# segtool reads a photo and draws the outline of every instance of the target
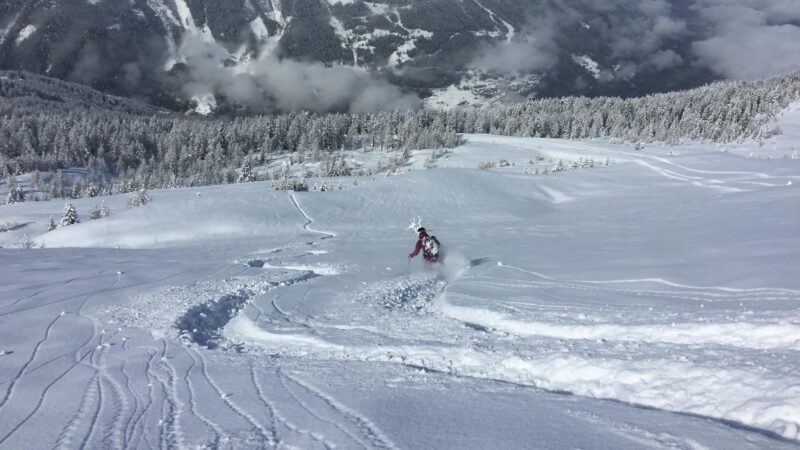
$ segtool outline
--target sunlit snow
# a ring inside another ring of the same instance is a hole
[[[783,134],[764,143],[648,145],[642,150],[607,140],[578,141],[467,135],[463,145],[445,152],[418,151],[400,172],[348,179],[348,188],[323,192],[276,192],[265,182],[153,191],[150,205],[126,209],[127,194],[102,198],[112,211],[110,218],[87,219],[98,197],[72,200],[83,222],[46,233],[49,216],[60,217],[64,201],[30,202],[0,206],[0,363],[0,448],[62,447],[383,448],[796,448],[800,423],[800,255],[799,160],[789,156],[798,149],[800,108],[794,106],[779,119]],[[436,267],[407,257],[416,239],[406,226],[415,217],[443,243],[444,262]],[[567,170],[542,174],[562,160]]]

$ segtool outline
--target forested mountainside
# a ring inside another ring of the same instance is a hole
[[[722,82],[687,91],[654,95],[634,99],[574,97],[538,100],[511,106],[459,109],[447,111],[424,109],[415,111],[354,114],[287,113],[225,120],[173,114],[131,101],[108,96],[79,86],[20,72],[1,72],[0,77],[0,170],[2,176],[36,171],[50,172],[77,167],[91,170],[89,184],[96,184],[89,192],[122,192],[147,187],[187,186],[234,182],[245,168],[261,165],[277,156],[291,154],[295,163],[325,163],[319,175],[347,174],[342,152],[347,150],[388,152],[392,168],[403,164],[409,150],[450,148],[458,144],[460,133],[488,133],[515,136],[566,138],[615,137],[631,141],[676,143],[683,139],[725,142],[748,138],[760,139],[780,131],[768,128],[768,121],[791,102],[800,99],[800,74],[756,82]],[[42,188],[53,196],[83,195],[67,183],[61,189]]]
[[[609,95],[631,97],[693,87],[721,78],[753,79],[798,68],[786,43],[799,35],[800,12],[790,2],[754,2],[731,13],[732,6],[713,1],[659,0],[646,1],[542,0],[211,0],[4,0],[0,5],[0,69],[24,70],[88,85],[105,92],[144,100],[179,111],[191,109],[204,113],[241,113],[307,110],[318,112],[369,112],[426,105],[491,104],[565,95]],[[750,51],[752,64],[739,64],[738,51]],[[769,40],[765,48],[753,47]]]

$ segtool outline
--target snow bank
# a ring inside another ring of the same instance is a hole
[[[660,342],[692,345],[713,344],[756,349],[783,349],[800,350],[800,325],[784,323],[708,323],[704,322],[688,323],[656,324],[629,326],[611,323],[586,325],[576,324],[562,324],[516,320],[504,314],[489,310],[458,306],[442,301],[438,303],[439,310],[448,317],[465,322],[481,325],[487,328],[523,336],[537,336],[561,339],[579,339],[623,341]]]
[[[299,334],[266,332],[241,315],[226,328],[226,336],[233,341],[265,346],[267,352],[281,351],[293,355],[325,359],[393,362],[458,375],[499,380],[556,391],[563,391],[596,398],[613,399],[671,411],[690,413],[737,422],[777,433],[788,439],[800,439],[800,384],[763,368],[722,370],[714,366],[706,366],[666,359],[637,361],[584,357],[562,353],[521,357],[501,352],[489,353],[468,348],[411,346],[388,347],[356,347],[335,345],[317,338]]]
[[[226,186],[196,190],[184,189],[151,193],[153,201],[145,206],[112,212],[110,217],[100,220],[88,221],[86,217],[82,223],[58,229],[35,238],[36,244],[51,247],[153,248],[195,243],[207,240],[242,238],[254,238],[282,231],[290,234],[300,231],[303,218],[292,205],[284,193],[270,192],[264,183],[253,183],[252,190],[258,186],[264,190],[256,195],[244,195],[230,192],[236,186]]]

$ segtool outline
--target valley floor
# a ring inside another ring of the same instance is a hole
[[[40,248],[0,250],[0,448],[525,448],[797,448],[800,437],[800,180],[800,160],[751,156],[769,150],[746,146],[652,146],[640,151],[605,141],[573,141],[467,136],[467,144],[438,157],[437,168],[364,179],[339,191],[278,193],[264,183],[154,191],[151,205],[125,210],[125,195],[108,198],[112,216],[44,233],[48,217],[59,214],[63,202],[24,203],[0,208],[0,220],[19,224],[0,236],[0,244],[8,248],[26,236]],[[416,238],[405,226],[416,216],[443,243],[444,263],[434,266],[406,258]],[[567,161],[594,158],[597,167],[534,176],[550,159]],[[74,201],[80,214],[87,215],[97,198]],[[479,163],[501,159],[512,165],[480,171]],[[421,152],[412,166],[420,168],[427,155]]]

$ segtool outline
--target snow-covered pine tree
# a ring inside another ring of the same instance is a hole
[[[93,220],[101,218],[108,217],[111,213],[110,208],[103,202],[100,204],[94,206],[90,213],[90,219]]]
[[[238,177],[236,181],[238,183],[246,183],[255,181],[255,177],[252,173],[252,169],[250,161],[246,160],[241,170],[241,174]]]
[[[80,222],[77,212],[74,207],[71,203],[67,203],[64,208],[63,214],[59,225],[60,227],[72,225]]]
[[[72,186],[70,194],[70,198],[77,199],[77,198],[81,198],[82,195],[84,190],[82,181],[80,179],[76,179],[78,180],[75,180]]]
[[[95,197],[99,195],[99,192],[97,186],[93,183],[89,183],[84,190],[83,195],[85,197]]]
[[[13,183],[9,182],[9,189],[6,202],[8,204],[20,203],[25,201],[24,193],[21,187],[17,185],[15,181]],[[13,180],[13,177],[10,177],[10,180]]]
[[[52,231],[58,228],[58,226],[55,221],[53,216],[51,215],[49,219],[47,227],[47,231]]]
[[[148,193],[147,189],[143,188],[138,190],[135,194],[130,197],[128,201],[128,208],[132,208],[136,207],[143,206],[151,202],[151,198]]]

